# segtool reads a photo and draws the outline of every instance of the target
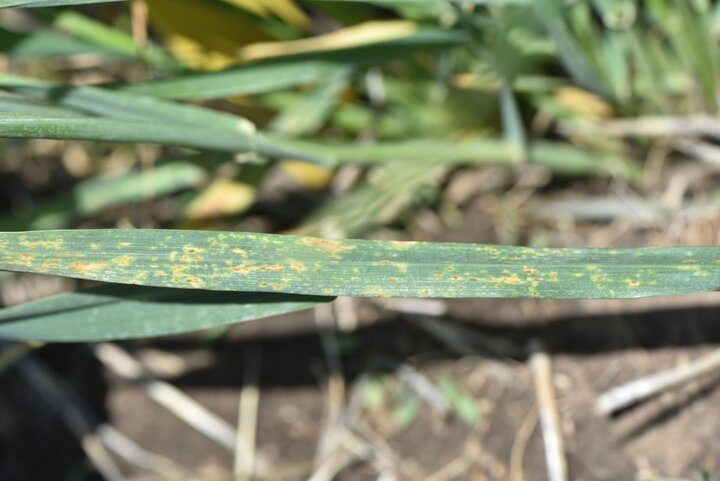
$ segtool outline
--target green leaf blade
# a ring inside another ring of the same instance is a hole
[[[0,8],[5,8],[24,7],[24,8],[47,7],[77,5],[99,3],[108,3],[113,2],[124,1],[126,0],[0,0]]]
[[[471,244],[416,243],[358,240],[337,241],[307,237],[208,231],[134,230],[78,230],[0,233],[0,269],[51,274],[99,281],[160,287],[253,292],[276,292],[324,296],[465,298],[469,297],[540,298],[630,298],[712,291],[720,287],[720,249],[713,247],[644,248],[638,249],[549,249]]]
[[[307,309],[332,299],[328,298],[277,294],[237,293],[154,288],[111,284],[73,293],[63,294],[0,310],[0,337],[14,339],[28,339],[53,342],[75,342],[113,340],[182,333],[283,314]]]

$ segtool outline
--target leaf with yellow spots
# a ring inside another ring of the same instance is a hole
[[[464,298],[468,297],[541,298],[630,298],[711,291],[720,288],[720,247],[700,247],[617,249],[559,249],[463,244],[353,240],[332,240],[310,237],[211,231],[150,230],[77,230],[0,233],[0,270],[42,273],[108,282],[158,287],[331,296]]]

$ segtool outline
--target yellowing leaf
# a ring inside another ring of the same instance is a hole
[[[601,98],[595,94],[579,88],[571,86],[567,86],[558,88],[555,94],[555,98],[561,106],[570,111],[591,119],[599,119],[612,117],[613,112],[612,107]]]
[[[258,15],[267,17],[274,14],[287,23],[298,28],[306,28],[309,24],[309,17],[291,0],[223,0],[234,5],[245,9]]]
[[[192,220],[200,220],[209,219],[222,216],[239,214],[243,212],[252,205],[256,197],[256,190],[252,187],[246,184],[226,179],[221,179],[216,181],[207,188],[187,206],[185,213],[187,219]]]
[[[280,170],[287,175],[296,183],[304,188],[314,190],[322,190],[327,188],[332,181],[334,176],[334,171],[326,167],[299,161],[284,161],[279,166]]]
[[[199,0],[148,0],[150,24],[165,38],[168,49],[178,58],[191,68],[205,70],[216,70],[224,68],[237,61],[236,52],[242,47],[254,42],[271,40],[269,36],[259,28],[251,18],[246,18],[239,12],[233,14],[232,8]]]
[[[279,56],[348,48],[373,43],[392,40],[410,35],[418,30],[418,25],[414,22],[398,20],[394,21],[372,21],[338,30],[327,34],[305,39],[283,42],[267,42],[250,45],[239,50],[239,57],[245,61],[269,58]]]

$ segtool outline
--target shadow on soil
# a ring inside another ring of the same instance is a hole
[[[541,339],[552,354],[586,355],[637,348],[650,350],[670,347],[695,346],[720,343],[720,311],[716,308],[695,308],[671,309],[611,316],[605,315],[560,318],[539,324],[508,326],[477,325],[447,320],[449,326],[461,326],[461,337],[468,332],[474,333],[466,338],[483,337],[491,344],[496,338],[516,345],[521,352],[529,339]],[[216,346],[214,352],[217,362],[214,366],[192,370],[183,376],[172,381],[179,385],[242,385],[243,367],[248,347],[262,352],[261,384],[265,386],[286,386],[317,385],[323,374],[323,353],[320,338],[313,326],[307,326],[302,330],[259,337],[245,336],[242,327]],[[454,359],[460,356],[432,337],[413,320],[398,318],[363,327],[350,334],[339,334],[339,341],[346,375],[351,379],[366,371],[386,371],[392,369],[399,359],[413,359],[421,362],[442,359]],[[198,343],[195,338],[168,338],[154,341],[153,345],[164,350],[179,352],[197,349]],[[478,355],[493,355],[479,346]],[[525,357],[521,355],[511,356],[521,361]]]

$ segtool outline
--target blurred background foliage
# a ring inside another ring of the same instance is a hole
[[[596,177],[641,186],[644,159],[656,144],[657,131],[632,133],[648,125],[636,123],[623,130],[617,119],[714,115],[717,108],[719,6],[708,1],[586,1],[436,2],[372,1],[138,0],[71,8],[3,10],[0,17],[0,45],[7,74],[0,78],[2,110],[15,113],[123,118],[117,106],[98,107],[90,93],[86,98],[57,95],[52,84],[30,88],[18,76],[77,86],[95,85],[105,92],[127,92],[208,107],[247,118],[255,127],[278,136],[325,142],[325,150],[347,158],[329,165],[312,164],[287,156],[213,154],[168,147],[4,141],[4,170],[31,177],[3,194],[13,210],[0,223],[7,230],[74,226],[116,206],[166,199],[166,211],[150,214],[140,224],[200,228],[235,228],[254,212],[277,208],[278,195],[297,195],[303,202],[274,212],[269,225],[257,228],[339,237],[364,235],[377,226],[393,225],[410,206],[440,207],[439,188],[456,169],[486,164],[538,167],[546,178]],[[663,145],[713,163],[718,156],[712,145],[688,143],[688,137],[707,137],[707,132],[665,132]],[[42,159],[61,151],[62,165],[50,165]]]

